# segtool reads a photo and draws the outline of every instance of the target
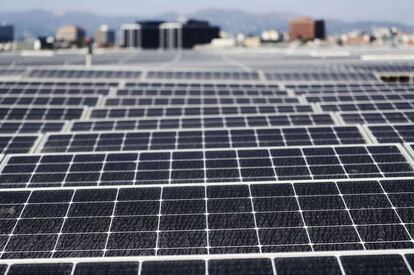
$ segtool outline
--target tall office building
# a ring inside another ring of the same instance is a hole
[[[306,18],[301,18],[293,20],[289,22],[289,30],[290,40],[298,40],[307,41],[317,39],[321,39],[321,40],[325,39],[326,34],[325,33],[325,24],[324,20],[315,20],[311,18],[305,17]]]
[[[14,26],[12,25],[0,25],[0,43],[4,43],[13,42],[14,40]]]
[[[169,49],[178,49],[176,48],[190,49],[197,45],[201,45],[211,43],[212,40],[219,37],[220,28],[215,26],[211,26],[207,21],[190,20],[185,23],[165,23],[160,26],[160,48]]]
[[[220,27],[212,26],[206,21],[202,21],[190,20],[185,23],[156,21],[144,21],[133,24],[126,24],[121,26],[121,46],[129,48],[156,49],[191,49],[196,45],[200,45],[209,43],[214,39],[219,37]]]
[[[77,46],[79,47],[84,45],[85,44],[86,34],[85,30],[83,28],[73,25],[68,25],[59,28],[56,35],[56,40],[60,47],[68,47]]]
[[[141,43],[141,47],[144,49],[158,49],[160,46],[160,25],[164,23],[164,21],[141,21],[143,22],[138,22],[141,26],[141,35],[142,33],[141,39],[142,39]]]
[[[131,24],[125,24],[121,26],[121,45],[124,47],[131,48],[154,49],[158,49],[160,46],[160,25],[164,23],[163,21],[144,21]]]
[[[183,48],[183,24],[181,23],[171,22],[169,23],[165,23],[160,25],[160,48],[165,49],[176,49]]]
[[[114,45],[115,43],[115,31],[111,30],[107,25],[102,25],[99,29],[95,34],[95,42],[97,46],[102,47],[110,47]]]
[[[140,48],[141,46],[141,27],[140,25],[135,23],[136,24],[123,24],[121,27],[121,46],[127,48]]]

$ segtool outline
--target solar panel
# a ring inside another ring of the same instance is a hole
[[[276,81],[293,82],[297,82],[304,81],[302,82],[322,81],[326,82],[333,81],[377,81],[376,77],[371,73],[355,73],[349,72],[345,73],[341,72],[294,72],[290,73],[278,72],[266,72],[265,76],[267,80]]]
[[[374,124],[395,123],[410,123],[414,122],[414,111],[376,111],[374,112],[355,112],[339,113],[340,118],[347,124]]]
[[[149,79],[175,79],[179,80],[181,79],[190,80],[194,79],[199,80],[240,80],[244,81],[251,80],[258,80],[260,75],[256,72],[231,71],[199,71],[201,72],[193,71],[148,71],[146,77]]]
[[[335,84],[327,85],[323,84],[317,85],[287,85],[286,88],[293,90],[294,94],[298,95],[319,96],[362,96],[360,95],[369,96],[372,94],[407,94],[412,93],[414,89],[414,85],[408,83],[382,84],[384,83],[366,84],[355,82],[350,83],[352,84]]]
[[[105,88],[83,88],[73,87],[67,88],[64,86],[62,87],[52,88],[48,86],[40,87],[28,86],[27,89],[24,85],[23,87],[6,87],[0,88],[0,93],[2,96],[31,95],[41,96],[44,95],[76,95],[80,96],[89,95],[108,95],[110,91]]]
[[[406,100],[411,101],[414,99],[414,94],[410,93],[411,94],[387,94],[382,94],[359,95],[344,95],[338,94],[340,95],[318,96],[306,96],[307,102],[317,103],[321,102],[325,103],[334,102],[344,102],[353,101],[357,102],[364,101],[370,102],[381,101],[402,101]]]
[[[414,101],[385,101],[379,102],[355,103],[347,103],[325,104],[320,104],[319,106],[321,110],[326,112],[339,111],[345,112],[352,111],[391,111],[408,110],[412,110],[414,107]]]
[[[11,53],[0,57],[0,187],[0,274],[279,274],[413,274],[414,252],[414,128],[412,61],[364,61],[365,49],[347,49],[349,56],[319,57],[305,50],[289,52],[277,51],[163,51],[156,52],[104,51],[92,58],[93,66],[83,67],[84,56],[70,52],[45,58]]]
[[[13,120],[2,120],[0,123],[0,133],[5,134],[11,134],[18,133],[16,134],[33,133],[61,132],[66,127],[66,123],[59,121],[50,121],[46,122],[42,121],[37,121]]]
[[[0,109],[0,119],[3,120],[63,120],[80,119],[85,109],[83,108],[67,107],[69,108],[61,107],[39,107],[23,106],[19,107],[11,106],[2,106]]]
[[[12,96],[2,96],[0,99],[0,105],[5,105],[14,106],[18,105],[31,106],[39,105],[44,106],[96,106],[98,103],[99,97],[55,97],[57,96],[52,97],[48,96],[48,97],[35,96],[37,97],[23,96],[16,97]]]
[[[73,70],[55,69],[51,70],[45,69],[33,69],[28,73],[28,77],[35,78],[54,78],[83,79],[81,78],[88,79],[139,79],[141,75],[141,71],[120,71],[98,70]]]
[[[110,132],[92,133],[50,134],[40,148],[41,153],[114,151],[156,150],[222,148],[259,147],[279,146],[316,145],[357,144],[362,144],[366,143],[359,129],[353,126],[345,127],[320,127],[298,128],[260,128],[238,129],[228,130],[224,129],[210,130],[165,131],[149,132],[125,132],[119,131],[115,133]]]
[[[239,97],[243,96],[247,97],[252,96],[260,97],[277,96],[288,96],[288,91],[283,91],[278,88],[268,88],[262,87],[260,88],[252,87],[186,87],[145,87],[122,89],[118,89],[115,96],[127,96],[142,97],[149,96],[156,97],[171,96],[176,97],[190,96],[195,97],[199,96],[222,97],[238,96]]]
[[[377,143],[395,143],[414,142],[414,124],[387,124],[385,125],[367,126],[370,133],[374,138]]]
[[[112,120],[108,119],[102,120],[89,120],[73,121],[71,124],[71,131],[114,131],[137,130],[178,129],[201,128],[230,128],[253,127],[291,126],[324,125],[330,125],[335,124],[331,114],[308,114],[304,113],[299,115],[288,114],[282,115],[258,115],[254,116],[250,115],[228,116],[207,116],[196,118],[160,118],[148,119],[144,118],[140,119],[122,119]]]
[[[248,274],[257,273],[267,275],[284,274],[300,274],[305,270],[311,274],[317,274],[322,270],[327,274],[343,274],[347,275],[358,274],[410,274],[413,264],[413,254],[373,254],[363,255],[355,253],[346,255],[297,256],[289,257],[285,256],[267,257],[245,257],[235,256],[231,258],[218,258],[210,255],[207,259],[194,256],[189,259],[178,259],[168,258],[162,261],[156,259],[115,261],[100,261],[92,259],[88,261],[50,260],[46,262],[40,260],[36,263],[29,264],[24,262],[16,263],[6,263],[1,266],[1,274],[11,274],[73,274],[77,275],[92,274],[111,274],[115,272],[126,275],[169,274],[186,274],[190,275],[203,274]]]
[[[0,185],[22,187],[34,185],[47,186],[75,186],[110,185],[197,183],[246,182],[256,182],[294,180],[340,179],[370,178],[406,177],[414,175],[412,166],[398,145],[368,146],[353,146],[315,147],[291,147],[287,149],[278,148],[272,149],[247,149],[171,151],[132,153],[72,154],[10,156],[5,162],[0,177]]]
[[[24,72],[24,70],[16,69],[5,69],[1,68],[0,71],[0,76],[19,76],[23,74]]]
[[[295,98],[283,97],[259,97],[255,98],[251,97],[204,97],[200,98],[192,97],[168,97],[156,98],[146,97],[142,98],[128,97],[115,97],[113,98],[109,97],[105,99],[104,105],[109,107],[114,106],[150,106],[155,105],[161,106],[165,105],[182,106],[184,109],[186,106],[199,105],[241,105],[264,104],[285,104],[283,103],[292,104],[299,103],[299,99]]]
[[[3,88],[59,88],[63,89],[64,88],[81,88],[79,89],[85,88],[98,87],[102,88],[109,87],[118,87],[120,83],[116,82],[104,82],[91,80],[85,81],[73,81],[69,80],[61,81],[52,81],[42,79],[33,81],[28,80],[10,81],[0,80],[0,87]]]
[[[35,135],[24,134],[14,135],[0,134],[0,154],[22,154],[33,153],[39,141],[39,136]]]
[[[0,201],[2,220],[2,259],[21,258],[24,254],[42,258],[159,255],[247,253],[292,252],[312,252],[336,250],[373,250],[385,247],[399,249],[413,248],[411,220],[413,203],[410,199],[411,194],[402,192],[412,189],[412,180],[302,182],[273,184],[227,185],[203,185],[135,187],[72,189],[60,189],[1,191]]]
[[[153,117],[168,117],[191,116],[234,115],[257,114],[269,114],[292,113],[308,113],[313,112],[313,107],[310,105],[287,105],[285,104],[277,105],[271,104],[273,105],[258,105],[242,106],[222,105],[207,107],[179,107],[181,106],[173,107],[148,107],[134,108],[130,107],[92,108],[90,113],[89,118],[94,119],[119,118],[130,118]]]
[[[125,89],[134,89],[138,88],[143,89],[160,89],[162,88],[171,90],[174,89],[201,89],[205,90],[216,89],[227,91],[235,89],[237,90],[244,89],[251,89],[255,91],[263,89],[268,89],[277,90],[281,89],[279,84],[275,83],[274,84],[270,83],[260,82],[255,81],[249,82],[241,82],[237,81],[225,82],[206,82],[198,81],[194,82],[187,79],[185,80],[175,80],[172,82],[161,82],[163,81],[155,82],[154,81],[148,82],[125,82]]]

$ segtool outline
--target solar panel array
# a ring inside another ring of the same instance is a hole
[[[94,58],[103,64],[120,65],[109,67],[55,66],[62,64],[80,64],[80,56],[64,55],[44,60],[16,57],[13,66],[8,67],[10,60],[4,57],[0,74],[0,274],[305,274],[385,274],[414,274],[414,83],[382,83],[378,73],[412,72],[412,63],[365,63],[350,57],[348,61],[310,58],[302,64],[297,57],[281,58],[279,68],[268,55],[264,59],[245,61],[252,57],[234,54],[229,64],[212,64],[226,58],[203,52],[180,53],[177,58],[162,65],[125,67],[118,64],[167,60],[171,53],[160,53],[143,54],[115,53]]]

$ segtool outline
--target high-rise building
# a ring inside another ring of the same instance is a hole
[[[141,26],[141,47],[144,49],[158,49],[160,46],[160,25],[164,23],[164,21],[141,21],[143,22],[138,22]]]
[[[321,39],[321,40],[325,39],[326,34],[325,33],[325,24],[324,20],[315,20],[311,18],[305,17],[303,18],[296,19],[289,22],[289,35],[291,41],[295,40],[308,41],[316,39]]]
[[[183,48],[183,25],[182,23],[174,22],[168,22],[170,23],[165,23],[160,25],[160,48],[167,49],[176,49]]]
[[[164,23],[163,21],[144,21],[131,24],[126,24],[121,26],[121,45],[124,47],[131,48],[154,49],[158,49],[160,46],[160,25]]]
[[[126,24],[121,26],[121,46],[129,48],[156,49],[182,49],[180,48],[188,49],[192,48],[196,45],[200,45],[210,43],[214,39],[219,37],[220,27],[212,26],[206,21],[202,21],[190,20],[185,23],[175,22],[151,21],[144,21],[133,24]]]
[[[60,47],[68,47],[77,46],[79,47],[84,45],[85,44],[86,32],[80,27],[73,25],[68,25],[62,27],[58,29],[56,36],[57,43],[58,43]]]
[[[211,26],[207,21],[190,20],[185,23],[165,23],[160,26],[160,48],[171,49],[175,49],[179,48],[190,49],[197,45],[201,45],[211,43],[212,40],[219,37],[220,28],[215,26]]]
[[[14,26],[12,25],[0,25],[0,43],[4,43],[13,42],[14,40]]]
[[[99,29],[95,34],[95,42],[98,47],[110,47],[114,45],[115,43],[115,31],[110,29],[109,28],[107,25],[102,25]]]
[[[123,24],[121,27],[121,41],[120,43],[122,47],[129,48],[137,48],[141,47],[141,27],[139,24],[133,23],[135,24]]]

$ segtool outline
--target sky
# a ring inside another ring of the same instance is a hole
[[[99,14],[106,15],[137,15],[148,16],[161,14],[167,12],[176,12],[180,14],[184,14],[199,10],[206,8],[215,8],[238,9],[256,13],[271,12],[286,12],[323,18],[339,19],[348,21],[363,20],[380,20],[395,21],[414,25],[414,0],[148,0],[117,0],[113,1],[105,0],[0,0],[0,11],[21,11],[33,9],[44,9],[57,12],[68,11],[88,11]]]

